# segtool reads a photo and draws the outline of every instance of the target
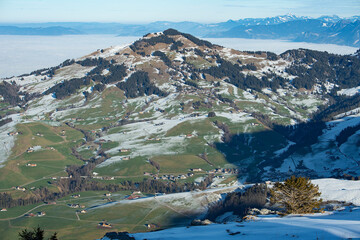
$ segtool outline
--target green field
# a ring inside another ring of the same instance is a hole
[[[90,239],[99,238],[109,231],[127,231],[131,232],[146,231],[145,223],[156,223],[159,227],[164,228],[179,224],[188,224],[192,217],[177,212],[165,205],[158,204],[154,198],[144,202],[130,201],[122,203],[118,203],[109,207],[88,208],[90,207],[105,204],[104,197],[104,191],[100,192],[92,191],[90,192],[81,192],[80,198],[76,199],[69,196],[58,200],[56,205],[32,205],[10,209],[6,212],[0,212],[0,235],[6,239],[16,239],[18,232],[25,228],[31,228],[40,226],[49,233],[58,232],[59,239],[67,240],[74,239]],[[67,204],[73,203],[85,205],[87,212],[84,214],[80,213],[76,214],[77,209],[70,208]],[[113,193],[112,200],[122,200],[131,193],[128,190],[123,192]],[[47,214],[42,217],[18,217],[28,212],[35,213],[43,211]],[[102,229],[96,225],[104,220],[110,223],[114,227],[111,229]]]
[[[3,189],[10,188],[14,186],[31,184],[32,182],[37,181],[54,176],[63,176],[65,166],[74,164],[78,165],[83,163],[75,158],[71,152],[71,147],[75,146],[81,142],[83,136],[81,133],[66,126],[55,127],[39,123],[30,123],[26,124],[19,124],[16,131],[21,132],[17,137],[12,153],[12,154],[4,167],[0,169],[0,188]],[[40,146],[39,150],[32,152],[27,152],[29,147]],[[38,165],[35,167],[29,167],[25,165],[29,163]],[[63,135],[63,130],[65,131]]]

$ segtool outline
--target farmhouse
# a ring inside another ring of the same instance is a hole
[[[112,228],[111,224],[110,224],[106,222],[102,222],[98,224],[99,227],[106,228]]]
[[[190,171],[195,172],[200,172],[203,170],[200,168],[192,168],[194,169],[190,169]]]
[[[29,147],[26,152],[29,153],[35,152],[33,151],[35,150],[31,147]]]
[[[38,217],[42,217],[46,215],[46,212],[38,212],[37,215]]]
[[[26,165],[26,166],[31,167],[36,167],[38,165],[35,163],[29,163],[27,164]]]
[[[17,186],[15,189],[21,191],[26,191],[26,188]]]
[[[126,152],[130,152],[132,150],[130,149],[120,149],[119,151],[123,153]]]
[[[19,132],[9,132],[8,135],[10,136],[14,136],[19,134]]]
[[[160,227],[156,224],[152,223],[148,224],[145,224],[145,227],[149,230],[158,228]]]
[[[81,206],[78,204],[68,204],[69,207],[74,208],[78,208]]]

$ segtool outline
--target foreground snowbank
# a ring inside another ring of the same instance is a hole
[[[131,234],[137,239],[198,239],[204,239],[209,240],[216,239],[244,239],[248,240],[255,239],[327,239],[360,238],[360,208],[355,208],[350,211],[348,207],[347,211],[314,215],[278,217],[274,216],[259,216],[255,221],[239,223],[234,222],[227,224],[213,224],[205,226],[191,227],[186,227],[174,228],[156,232]]]
[[[339,239],[360,238],[360,207],[348,207],[342,211],[338,211],[315,214],[310,214],[301,216],[295,215],[291,215],[284,217],[280,217],[276,215],[257,216],[254,221],[244,222],[233,222],[225,224],[213,224],[205,226],[200,226],[182,227],[167,229],[162,231],[131,234],[136,239],[159,239],[195,239],[200,240],[225,239],[244,239],[246,240],[259,239]],[[318,185],[321,193],[321,198],[325,201],[342,201],[360,206],[360,181],[353,181],[327,178],[323,179],[312,180],[312,183]],[[198,199],[194,196],[198,194],[210,193],[214,191],[218,191],[221,189],[210,189],[203,192],[170,194],[159,197],[159,201],[164,202],[169,202],[185,197],[193,199],[195,203]],[[245,187],[238,183],[231,187]],[[224,191],[229,189],[223,188]],[[102,239],[107,240],[107,238]]]

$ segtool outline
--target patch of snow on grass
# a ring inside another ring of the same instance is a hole
[[[12,118],[12,122],[6,124],[0,127],[0,164],[1,164],[6,161],[11,154],[11,149],[14,147],[15,143],[15,136],[11,136],[7,133],[12,132],[16,131],[16,130],[15,126],[21,121],[21,117],[20,114],[13,114],[9,116],[8,117]],[[5,165],[0,165],[1,168]]]
[[[113,156],[102,163],[96,166],[100,168],[103,167],[107,166],[120,161],[123,161],[123,156]]]

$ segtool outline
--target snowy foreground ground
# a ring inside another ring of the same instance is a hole
[[[360,208],[356,207],[350,213],[349,208],[343,211],[312,215],[279,217],[270,215],[268,216],[259,216],[253,221],[239,223],[235,222],[224,224],[213,224],[205,226],[198,226],[174,228],[156,232],[146,233],[138,233],[132,235],[137,239],[208,239],[206,240],[215,239],[276,239],[349,239],[360,238]]]
[[[204,239],[208,240],[217,239],[277,239],[360,239],[360,181],[353,181],[333,179],[320,179],[311,181],[318,186],[324,201],[343,201],[354,204],[353,206],[340,208],[336,211],[329,211],[321,214],[295,215],[291,215],[284,217],[280,217],[276,215],[258,216],[253,220],[244,222],[229,222],[225,224],[213,224],[205,226],[197,226],[173,228],[155,232],[141,233],[131,234],[136,239],[154,239]],[[102,239],[107,240],[107,238]]]

